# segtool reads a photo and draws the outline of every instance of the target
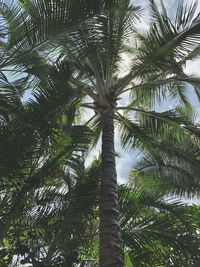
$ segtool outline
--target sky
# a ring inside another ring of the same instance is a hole
[[[119,138],[116,137],[116,151],[120,153],[121,156],[120,159],[117,159],[117,169],[119,182],[122,183],[126,181],[130,170],[133,165],[134,161],[138,159],[134,157],[136,157],[137,153],[122,150],[121,146],[120,145]],[[149,19],[148,10],[149,12],[148,3],[150,1],[144,0],[142,1],[140,0],[131,1],[135,4],[138,4],[142,6],[143,10],[143,19],[141,19],[141,23],[137,24],[140,29],[146,30],[148,26],[148,17]],[[187,92],[188,90],[188,95],[191,102],[193,106],[198,114],[196,119],[196,123],[200,121],[200,103],[196,97],[194,92],[191,86],[189,86]],[[163,0],[163,2],[168,12],[168,15],[172,18],[176,17],[175,16],[179,0]],[[200,69],[200,59],[197,60],[192,62],[188,62],[186,65],[185,72],[188,74],[194,74],[199,75]],[[175,105],[175,103],[168,102],[164,104],[164,105],[160,110],[160,112],[163,108],[164,110],[173,108]],[[185,1],[188,5],[195,1],[189,0]],[[159,7],[160,6],[160,2],[159,0],[155,0],[155,1]],[[199,0],[198,9],[197,13],[198,12],[200,12],[200,0]]]
[[[118,183],[124,183],[128,180],[128,175],[133,166],[139,158],[139,154],[138,151],[126,151],[121,147],[119,137],[116,129],[115,134],[115,146],[117,154],[120,156],[116,158],[116,163],[118,178]],[[148,12],[149,11],[148,4],[149,0],[133,0],[132,2],[137,5],[141,5],[143,9],[143,16],[140,23],[138,23],[138,28],[142,30],[146,30],[148,26],[148,17],[149,19]],[[188,86],[187,90],[189,98],[196,111],[198,114],[196,118],[196,122],[200,122],[200,103],[196,97],[193,90],[191,86]],[[179,0],[162,0],[167,9],[168,15],[174,19]],[[193,62],[189,62],[186,66],[185,71],[188,74],[194,74],[199,75],[200,67],[200,59]],[[157,106],[156,108],[160,111],[168,110],[174,108],[176,104],[172,102],[166,101],[162,107]],[[86,165],[90,163],[93,158],[99,154],[100,148],[100,141],[96,148],[89,155],[87,160]],[[129,59],[124,56],[124,65],[129,64]],[[124,96],[122,102],[128,103],[128,96]],[[160,0],[155,0],[159,7],[160,5]],[[187,0],[187,5],[193,2],[192,0]],[[200,0],[199,1],[198,12],[200,12]]]

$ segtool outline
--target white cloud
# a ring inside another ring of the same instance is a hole
[[[194,61],[188,61],[186,64],[185,68],[185,72],[188,74],[192,74],[199,75],[200,77],[200,59],[198,59]]]

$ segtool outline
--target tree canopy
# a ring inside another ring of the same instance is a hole
[[[27,0],[5,1],[1,0],[0,5],[0,201],[0,244],[1,266],[60,266],[98,266],[102,267],[143,266],[196,266],[200,263],[199,252],[199,206],[189,206],[177,200],[179,196],[199,197],[200,185],[200,132],[199,123],[194,121],[194,110],[189,100],[187,90],[188,86],[192,87],[199,100],[200,77],[185,73],[185,63],[199,58],[200,48],[200,24],[197,1],[190,5],[180,1],[174,21],[169,15],[162,0],[160,9],[153,0],[148,0],[150,17],[149,28],[143,32],[137,30],[137,24],[141,19],[143,10],[132,1],[126,0],[97,1],[81,0]],[[116,154],[114,136],[117,129],[123,148],[132,150],[137,149],[142,153],[137,163],[133,157],[133,168],[129,176],[129,184],[118,186],[115,160]],[[100,137],[102,141],[101,154],[86,167],[85,161],[91,149],[98,141]],[[162,105],[165,100],[175,99],[178,104],[174,109],[156,111],[157,102]],[[131,62],[123,74],[121,69],[124,55],[128,55]],[[92,110],[92,114],[85,124],[81,118],[84,110]]]

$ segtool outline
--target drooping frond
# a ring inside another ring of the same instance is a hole
[[[97,1],[80,0],[76,1],[67,0],[55,1],[45,1],[41,0],[35,1],[23,0],[25,1],[13,1],[9,3],[5,1],[1,1],[1,5],[0,12],[4,19],[8,29],[6,33],[9,38],[8,44],[5,48],[9,49],[9,53],[4,57],[4,65],[9,62],[19,62],[21,56],[29,57],[35,50],[40,48],[49,41],[53,42],[53,39],[65,33],[73,28],[77,23],[89,18],[91,16],[100,12],[100,7]]]
[[[131,187],[126,186],[120,188],[119,199],[121,214],[122,236],[123,236],[124,244],[126,248],[132,264],[136,265],[153,266],[171,263],[174,266],[186,266],[185,262],[195,261],[196,263],[199,261],[198,250],[196,246],[198,244],[199,240],[198,236],[195,237],[195,230],[191,228],[190,222],[188,225],[188,219],[192,211],[192,209],[181,207],[180,203],[176,202],[166,203],[162,197],[162,196],[149,194],[140,189],[131,189]],[[195,243],[190,247],[186,247],[191,241]],[[185,236],[189,243],[188,244],[184,242],[183,236]]]
[[[198,13],[196,16],[197,6],[197,2],[194,3],[186,7],[179,7],[176,21],[171,21],[163,4],[161,12],[155,3],[155,1],[151,0],[150,3],[153,20],[147,33],[138,33],[137,36],[138,40],[137,52],[134,59],[134,64],[131,71],[121,79],[113,86],[114,90],[118,90],[119,92],[132,81],[135,79],[143,80],[156,79],[163,77],[170,77],[170,75],[183,75],[183,68],[184,60],[191,54],[192,56],[193,51],[198,51],[199,43],[199,26],[200,22]]]

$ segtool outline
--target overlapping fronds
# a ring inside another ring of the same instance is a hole
[[[100,8],[98,1],[90,1],[86,0],[70,1],[66,0],[58,1],[43,1],[45,0],[33,1],[26,0],[24,1],[1,1],[0,12],[4,19],[4,23],[7,29],[8,42],[5,46],[5,49],[9,50],[8,54],[4,54],[3,65],[10,63],[8,62],[20,63],[21,58],[31,61],[34,57],[34,52],[37,59],[36,47],[38,49],[45,44],[47,45],[48,41],[52,41],[57,37],[64,34],[78,24],[77,21],[82,21],[99,12]]]
[[[173,266],[187,266],[188,262],[198,264],[199,260],[198,248],[195,246],[199,243],[199,239],[195,231],[199,228],[198,223],[196,224],[194,229],[191,229],[189,217],[192,215],[195,208],[185,208],[179,203],[175,201],[171,201],[170,204],[165,202],[161,195],[156,194],[154,195],[149,194],[140,189],[133,189],[127,186],[125,186],[121,188],[120,187],[119,200],[121,211],[121,217],[122,233],[124,244],[127,248],[127,252],[133,265],[145,266],[168,265],[169,263]],[[186,246],[192,241],[191,248]],[[183,236],[188,242],[188,243],[184,241]]]

